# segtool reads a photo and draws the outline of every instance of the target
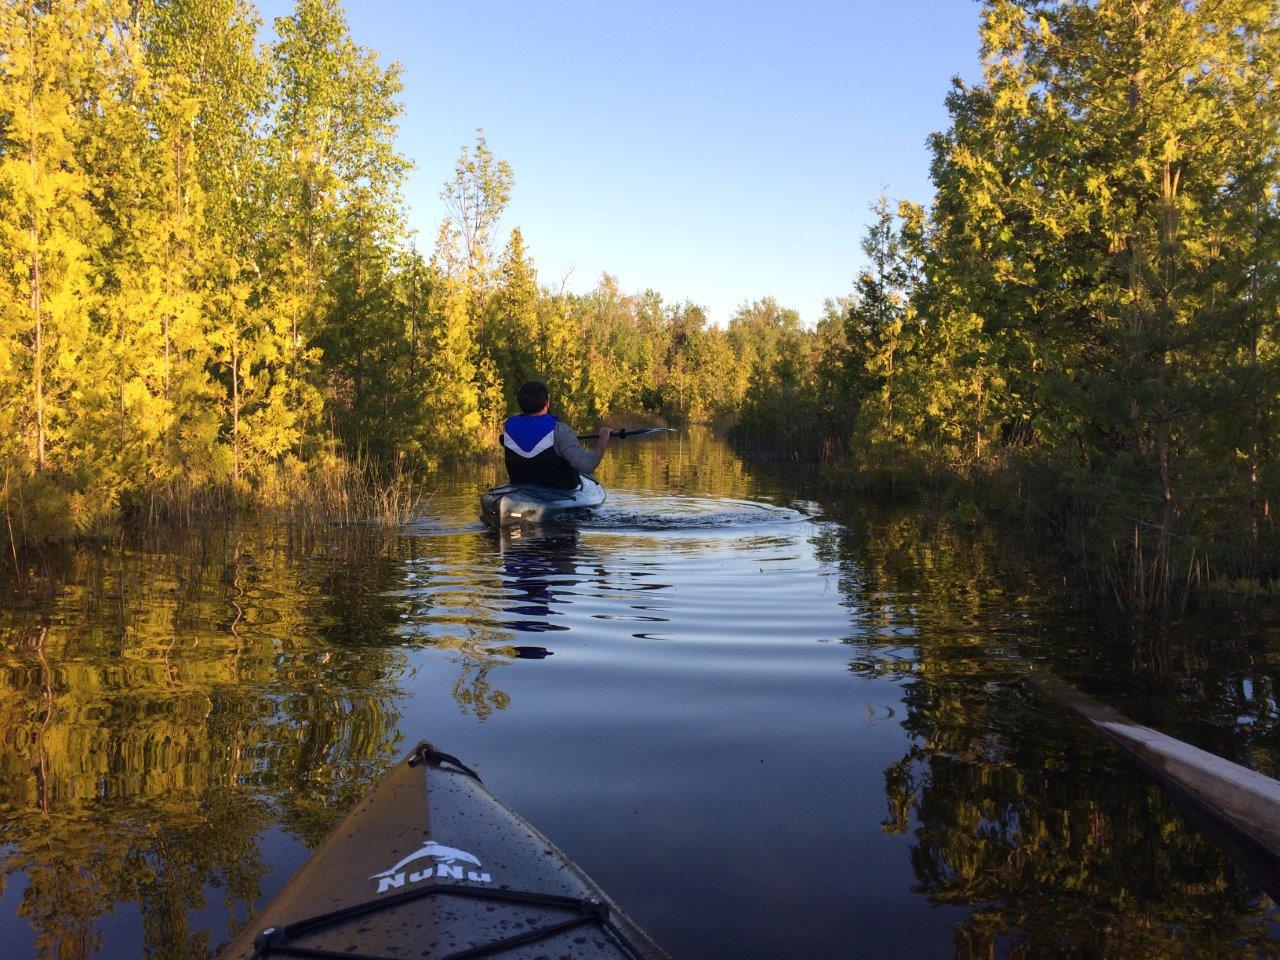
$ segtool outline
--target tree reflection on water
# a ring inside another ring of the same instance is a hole
[[[909,858],[910,876],[899,890],[864,889],[850,870],[849,889],[765,890],[782,907],[816,899],[864,898],[929,913],[908,890],[959,911],[948,952],[958,958],[1211,958],[1275,956],[1273,905],[1222,853],[1088,728],[1027,686],[1011,659],[1032,656],[1142,721],[1265,771],[1280,754],[1279,676],[1272,634],[1185,624],[1135,637],[1105,617],[1073,609],[1061,577],[1043,576],[990,530],[953,524],[926,511],[829,503],[835,521],[738,530],[564,528],[517,536],[486,533],[474,521],[474,492],[492,477],[459,476],[457,500],[411,531],[232,527],[164,539],[68,549],[45,579],[8,590],[0,607],[0,884],[12,933],[42,957],[206,958],[290,868],[277,833],[314,847],[401,752],[401,710],[427,694],[412,671],[442,671],[443,714],[496,733],[512,700],[499,681],[519,664],[545,697],[508,723],[530,738],[548,730],[614,763],[589,722],[614,699],[620,675],[636,687],[608,734],[656,742],[681,715],[680,749],[663,754],[662,780],[577,781],[592,803],[616,790],[649,790],[693,825],[685,836],[712,845],[731,834],[701,827],[708,817],[760,827],[751,809],[734,821],[709,778],[789,756],[798,730],[835,759],[778,789],[777,826],[798,849],[862,849],[881,816],[878,790],[845,813],[813,800],[811,784],[851,772],[883,779],[889,855]],[[753,468],[701,434],[616,461],[612,485],[746,499],[760,495]],[[861,739],[811,721],[815,706],[843,710],[846,680],[850,702],[890,681],[900,694],[871,739],[892,753],[842,753]],[[753,711],[761,696],[789,722],[775,742]],[[758,725],[734,757],[737,723]],[[757,905],[722,904],[724,917],[740,917]]]
[[[13,594],[0,625],[0,885],[19,875],[24,886],[18,913],[34,927],[40,956],[83,957],[105,948],[112,912],[137,903],[147,956],[174,959],[212,956],[209,923],[191,931],[190,916],[220,900],[221,926],[231,931],[246,921],[267,870],[259,848],[263,833],[278,826],[314,846],[395,759],[401,746],[398,705],[408,646],[425,642],[444,652],[459,671],[450,691],[461,710],[482,720],[511,701],[493,679],[493,668],[517,659],[540,659],[551,654],[544,646],[516,642],[524,634],[550,630],[562,574],[584,561],[575,532],[496,543],[481,536],[415,539],[373,529],[205,532],[199,542],[70,552],[40,595]],[[481,553],[497,549],[503,557],[497,584],[487,572]]]
[[[883,830],[912,837],[910,860],[920,890],[937,903],[972,908],[955,933],[955,956],[964,960],[997,957],[1274,957],[1275,919],[1271,902],[1214,844],[1182,817],[1157,786],[1124,763],[1101,737],[1028,687],[1005,654],[1015,649],[1051,651],[1063,660],[1078,652],[1071,643],[1037,644],[1038,637],[1054,630],[1053,608],[1064,603],[1058,587],[1023,583],[1022,594],[1009,587],[1007,547],[974,530],[954,528],[915,512],[861,518],[827,531],[819,547],[840,566],[860,650],[849,669],[862,676],[895,678],[901,686],[909,750],[884,772],[888,811]],[[1090,637],[1094,658],[1123,657],[1133,640]]]
[[[208,929],[189,930],[188,919],[216,890],[226,928],[243,923],[264,874],[258,836],[276,823],[314,844],[388,765],[398,746],[396,699],[403,654],[395,645],[397,562],[386,556],[386,544],[347,536],[303,543],[280,534],[233,539],[210,533],[199,548],[166,553],[149,549],[75,552],[56,579],[66,586],[0,617],[0,873],[25,883],[19,912],[35,928],[40,956],[90,956],[103,945],[104,919],[123,904],[137,903],[148,957],[208,957],[214,947]]]

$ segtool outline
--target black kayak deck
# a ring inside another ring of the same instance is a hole
[[[264,960],[277,957],[375,960],[397,958],[533,960],[566,957],[600,960],[663,958],[668,956],[616,906],[588,876],[519,815],[491,794],[465,765],[423,743],[387,774],[378,787],[355,807],[300,870],[219,956],[224,960]]]

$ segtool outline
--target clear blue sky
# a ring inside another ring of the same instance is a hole
[[[483,126],[491,149],[514,167],[515,187],[503,228],[520,225],[545,285],[557,286],[570,269],[569,290],[589,290],[604,270],[615,274],[625,290],[658,289],[668,301],[689,299],[706,307],[713,321],[724,324],[738,304],[770,294],[813,323],[826,297],[847,293],[862,257],[858,247],[869,204],[883,185],[893,197],[929,200],[927,135],[947,125],[943,101],[952,75],[977,76],[977,4],[971,0],[829,0],[825,2],[560,2],[556,0],[439,3],[432,0],[346,0],[346,13],[356,41],[403,65],[405,89],[400,148],[415,164],[405,196],[421,247],[431,247],[443,210],[438,194],[462,146]],[[266,24],[291,10],[290,0],[258,0]]]

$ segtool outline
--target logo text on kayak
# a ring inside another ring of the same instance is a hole
[[[402,887],[407,883],[414,884],[431,877],[491,883],[491,874],[467,867],[468,863],[478,869],[482,865],[474,855],[456,848],[445,846],[428,838],[419,849],[407,855],[389,869],[373,875],[370,879],[378,880],[377,894]],[[434,863],[421,869],[407,870],[408,865],[429,857]]]

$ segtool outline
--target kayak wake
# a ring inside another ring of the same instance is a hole
[[[615,493],[608,507],[599,509],[578,519],[577,524],[581,529],[632,531],[706,531],[751,529],[771,525],[803,522],[807,517],[801,511],[755,501],[684,496],[656,496],[633,493]]]

